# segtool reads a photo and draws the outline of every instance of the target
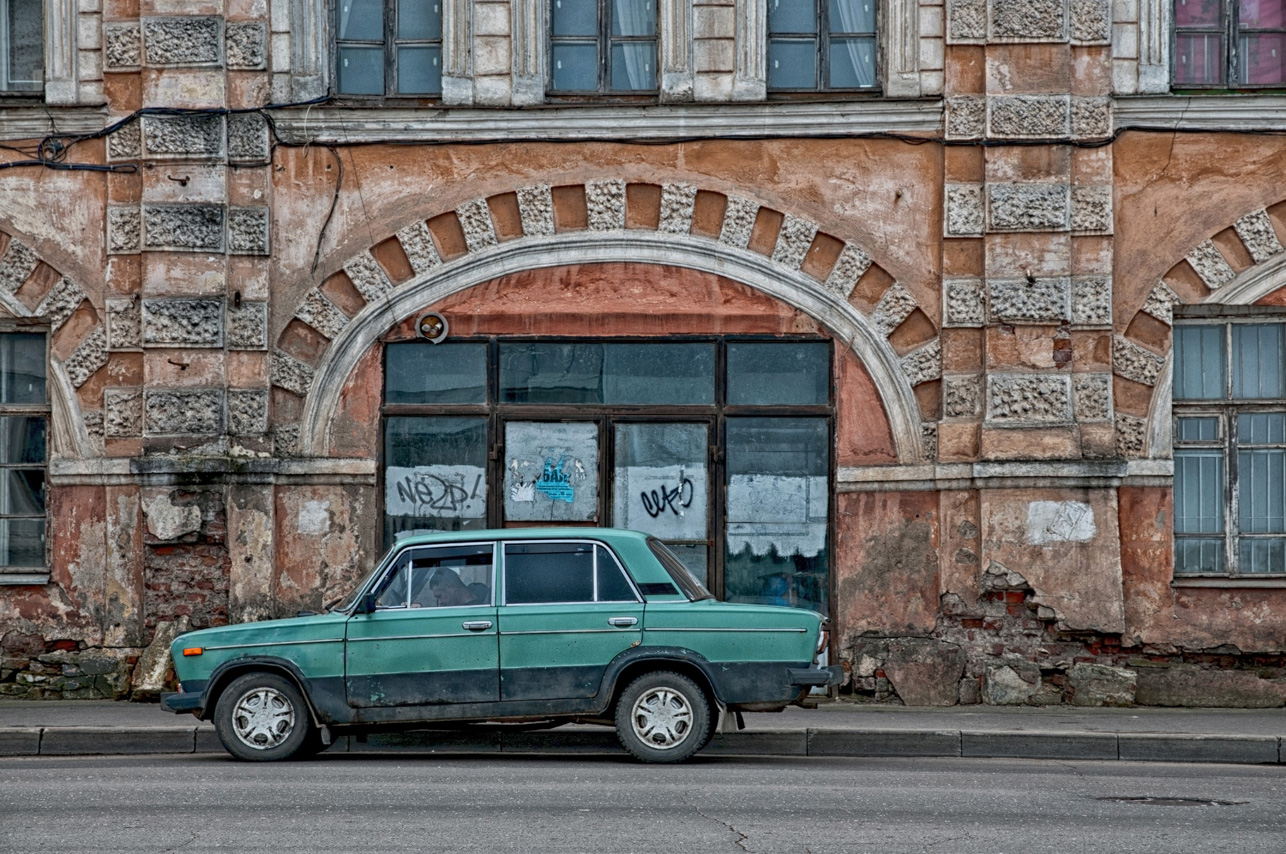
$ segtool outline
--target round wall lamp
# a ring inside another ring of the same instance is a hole
[[[419,336],[426,339],[435,344],[442,342],[448,336],[449,326],[445,317],[438,312],[429,312],[420,316],[416,325],[417,332]]]

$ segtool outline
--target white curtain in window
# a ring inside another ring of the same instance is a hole
[[[847,50],[857,76],[859,86],[864,87],[875,86],[873,63],[869,65],[861,59],[861,51],[869,45],[864,40],[850,39],[847,43]],[[858,11],[855,4],[849,3],[835,3],[830,7],[838,13],[842,32],[860,32],[863,26],[859,21]]]
[[[652,0],[613,0],[612,9],[613,20],[611,21],[613,32],[623,35],[643,35],[653,33],[655,13]],[[649,49],[654,43],[634,43],[624,49],[625,70],[629,79],[629,88],[633,90],[652,89],[655,85],[655,73],[651,66],[654,59],[654,50]]]

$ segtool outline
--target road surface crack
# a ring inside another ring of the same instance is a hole
[[[718,823],[737,836],[733,843],[738,847],[749,854],[755,854],[745,844],[749,838],[748,834],[743,833],[730,823],[718,818],[708,815],[698,808],[693,809],[700,815],[708,820]]]

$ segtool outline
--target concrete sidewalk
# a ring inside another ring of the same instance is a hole
[[[745,714],[746,730],[720,733],[704,751],[711,754],[751,756],[907,757],[936,756],[1286,764],[1286,711],[1225,709],[1088,709],[967,706],[935,709],[858,705],[836,701],[812,710],[792,708],[780,714]],[[168,714],[155,705],[104,701],[0,701],[0,756],[114,755],[223,752],[210,723]],[[330,752],[499,753],[623,753],[610,728],[566,725],[555,729],[528,731],[502,727],[432,730],[339,739]]]

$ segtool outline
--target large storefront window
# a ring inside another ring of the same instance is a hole
[[[541,525],[612,526],[644,531],[665,542],[718,596],[735,601],[793,605],[825,612],[830,598],[829,533],[833,417],[830,342],[814,339],[635,341],[491,339],[443,342],[400,342],[387,344],[384,403],[384,532],[386,544],[405,532]]]

